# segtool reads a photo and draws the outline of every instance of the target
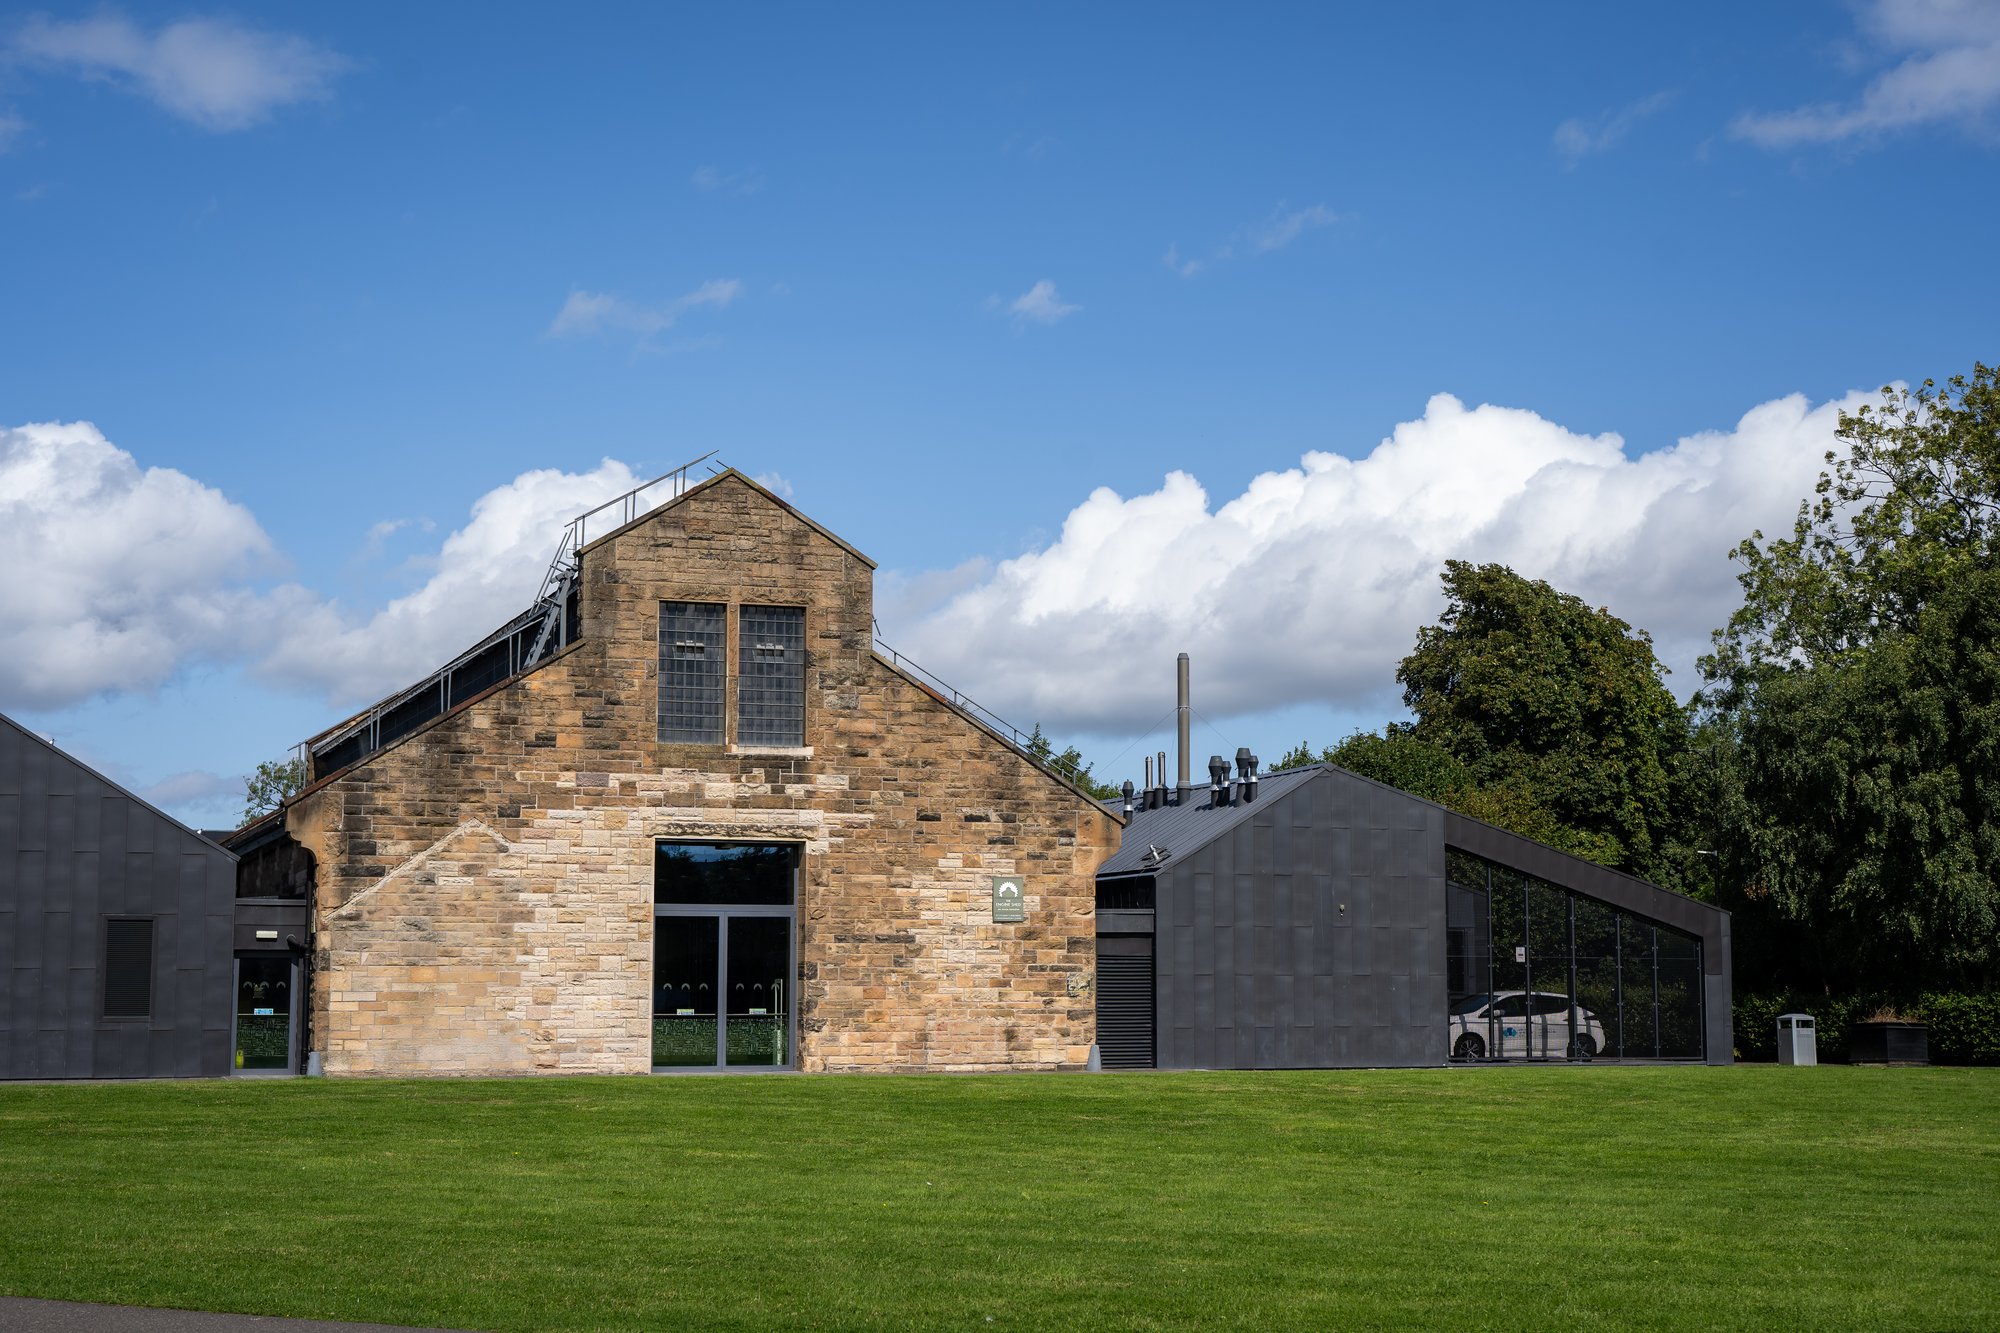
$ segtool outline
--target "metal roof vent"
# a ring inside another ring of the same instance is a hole
[[[1211,802],[1214,807],[1226,806],[1229,802],[1229,764],[1219,755],[1213,755],[1208,764],[1208,768],[1211,781]]]

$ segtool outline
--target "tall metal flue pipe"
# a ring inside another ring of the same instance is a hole
[[[1178,745],[1176,799],[1185,801],[1190,789],[1191,706],[1190,697],[1190,674],[1189,655],[1184,651],[1177,657],[1177,727]]]

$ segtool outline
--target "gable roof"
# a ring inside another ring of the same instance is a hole
[[[539,603],[513,617],[465,652],[410,685],[388,695],[307,739],[304,743],[317,776],[291,800],[315,791],[330,779],[387,750],[564,656],[575,641],[524,667],[516,667],[462,698],[449,700],[441,683],[450,681],[452,669],[485,652],[498,652],[515,636],[529,636],[549,604]],[[873,570],[876,562],[754,480],[729,466],[607,533],[583,543],[575,552],[579,567],[590,551],[655,519],[725,481],[734,480],[804,524]],[[405,707],[410,701],[427,699],[436,690],[440,706],[434,711],[422,711],[414,721],[407,719],[389,735],[378,736],[375,743],[318,772],[327,752],[336,752],[368,722]],[[663,476],[638,489],[657,484]]]
[[[794,516],[825,538],[864,563],[871,571],[877,568],[877,563],[839,536],[761,484],[732,467],[726,467],[714,475],[690,487],[674,497],[640,514],[629,522],[585,543],[580,549],[584,552],[631,531],[686,503],[690,499],[730,479],[740,482],[778,508]]]
[[[59,762],[85,775],[117,795],[133,802],[163,822],[170,825],[212,849],[235,860],[237,855],[202,832],[184,823],[54,744],[47,739],[29,730],[7,715],[0,713],[0,723],[20,740],[46,751]]]
[[[1272,773],[1260,780],[1257,800],[1215,809],[1205,788],[1194,788],[1186,805],[1136,811],[1126,829],[1121,849],[1099,867],[1098,878],[1155,873],[1184,859],[1280,799],[1323,775],[1366,785],[1442,812],[1445,844],[1698,935],[1713,929],[1713,920],[1729,918],[1727,910],[1539,842],[1327,762]],[[1149,855],[1154,845],[1170,854],[1157,863]]]

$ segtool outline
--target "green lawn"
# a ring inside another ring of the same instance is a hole
[[[266,1081],[0,1088],[0,1293],[501,1330],[734,1326],[1503,1328],[1662,1327],[1974,1329],[2000,1327],[2000,1070],[1591,1067],[1338,1072],[951,1077],[682,1077],[453,1082]]]

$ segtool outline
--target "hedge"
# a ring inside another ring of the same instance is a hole
[[[1776,1059],[1776,1016],[1791,1012],[1807,1013],[1816,1019],[1819,1059],[1839,1063],[1848,1059],[1848,1026],[1886,1008],[1928,1025],[1931,1061],[1938,1064],[1981,1065],[2000,1064],[2000,995],[1930,992],[1911,998],[1881,993],[1841,996],[1794,993],[1737,996],[1734,1007],[1734,1036],[1738,1059],[1769,1062]]]

